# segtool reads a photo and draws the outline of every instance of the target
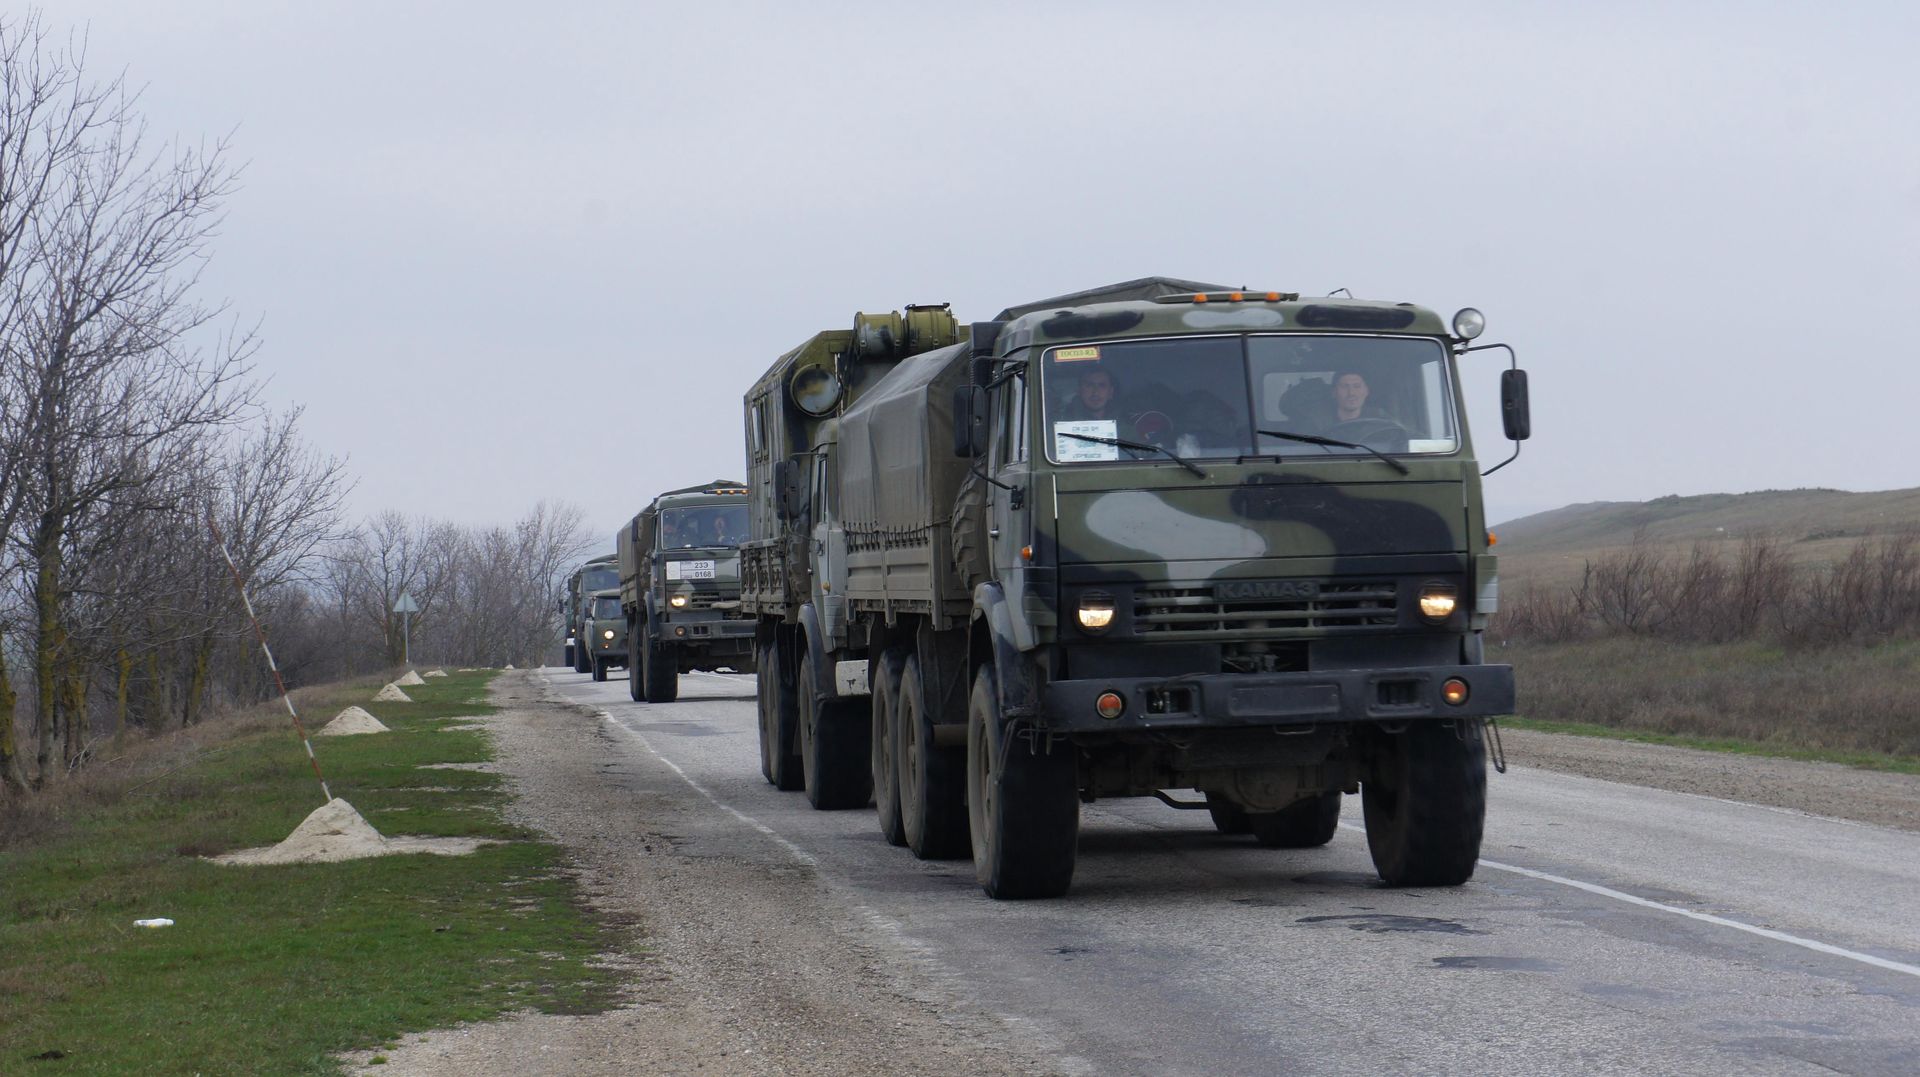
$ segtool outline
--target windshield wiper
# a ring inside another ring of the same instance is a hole
[[[1161,446],[1123,439],[1061,431],[1055,431],[1056,435],[1123,448],[1138,452],[1157,452],[1163,454],[1204,480],[1209,477],[1207,473],[1194,463]]]
[[[1392,467],[1401,475],[1410,474],[1409,469],[1401,462],[1370,446],[1322,436],[1302,434],[1274,430],[1260,429],[1255,432],[1260,435],[1325,446],[1337,446],[1366,451]]]

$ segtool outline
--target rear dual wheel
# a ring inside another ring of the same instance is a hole
[[[845,699],[820,697],[815,690],[817,673],[810,647],[806,649],[798,670],[799,735],[804,787],[809,801],[817,810],[836,810],[864,807],[872,796],[871,755],[871,717]]]
[[[1310,848],[1326,845],[1332,838],[1337,828],[1341,807],[1341,792],[1337,790],[1306,797],[1279,811],[1243,813],[1249,830],[1259,845],[1270,848]]]
[[[893,713],[893,756],[901,810],[901,827],[905,844],[919,859],[949,859],[967,856],[970,848],[965,787],[965,751],[937,746],[934,735],[936,708],[924,678],[918,655],[908,657],[903,668],[897,708]]]
[[[785,791],[800,790],[804,784],[803,765],[795,748],[798,707],[793,678],[786,671],[780,657],[780,647],[777,638],[768,640],[756,647],[757,682],[756,693],[763,775],[776,788]]]
[[[906,843],[902,820],[901,801],[895,763],[895,716],[898,710],[905,656],[904,652],[897,650],[882,651],[873,667],[870,701],[871,733],[870,769],[872,774],[873,796],[881,832],[890,845],[900,846]]]

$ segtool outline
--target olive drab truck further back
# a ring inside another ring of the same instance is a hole
[[[617,588],[619,583],[615,555],[611,553],[588,560],[569,575],[558,603],[560,612],[564,619],[564,663],[579,673],[593,673],[591,645],[587,642],[590,629],[586,622],[591,619],[592,596],[599,591]]]
[[[734,480],[717,480],[660,494],[616,535],[620,601],[633,656],[627,665],[630,698],[660,704],[678,699],[678,675],[694,671],[753,672],[756,620],[742,611],[738,546],[747,536],[747,486]]]
[[[770,514],[755,538],[780,549],[797,580],[769,633],[784,679],[760,695],[764,764],[777,782],[782,752],[795,752],[816,807],[877,806],[882,833],[923,857],[972,855],[980,883],[994,897],[1053,897],[1071,885],[1081,802],[1139,795],[1209,812],[1216,827],[1270,847],[1317,847],[1334,837],[1343,793],[1359,791],[1373,863],[1389,885],[1458,885],[1475,869],[1485,809],[1486,721],[1513,709],[1512,669],[1484,663],[1480,635],[1497,603],[1497,581],[1457,369],[1484,325],[1471,309],[1449,321],[1414,305],[1251,292],[1152,278],[1018,307],[926,347],[897,349],[875,364],[818,336],[776,365],[747,398],[754,503]],[[785,441],[754,433],[755,417],[831,397],[832,404]],[[1501,383],[1508,436],[1529,435],[1525,373],[1513,368]]]

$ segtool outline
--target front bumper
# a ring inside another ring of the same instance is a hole
[[[1516,692],[1510,665],[1461,665],[1389,669],[1362,669],[1260,674],[1209,674],[1192,676],[1071,680],[1049,683],[1042,689],[1039,725],[1051,730],[1073,733],[1319,725],[1323,723],[1396,722],[1499,716],[1513,713]],[[1440,699],[1440,685],[1453,676],[1469,685],[1469,699],[1456,707]],[[1105,719],[1096,712],[1095,700],[1108,690],[1121,694],[1126,707],[1116,719]]]
[[[669,615],[661,626],[662,641],[681,646],[703,646],[716,653],[748,653],[758,625],[756,620],[744,618],[693,618]]]

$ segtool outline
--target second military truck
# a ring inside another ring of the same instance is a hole
[[[1210,812],[1217,827],[1277,848],[1324,845],[1335,833],[1343,792],[1360,792],[1373,864],[1389,885],[1458,885],[1474,871],[1485,812],[1485,720],[1513,709],[1511,667],[1484,663],[1480,638],[1498,593],[1457,369],[1483,324],[1471,309],[1449,321],[1413,305],[1214,289],[1154,278],[1019,307],[965,331],[940,307],[858,318],[853,329],[818,334],[779,360],[745,397],[753,531],[743,549],[746,605],[760,620],[762,770],[780,787],[803,786],[816,808],[877,806],[882,833],[925,858],[972,854],[980,884],[995,897],[1057,896],[1071,884],[1081,802],[1145,795]],[[1502,383],[1508,436],[1528,436],[1524,373],[1513,369]]]
[[[619,584],[618,572],[614,553],[589,559],[569,575],[558,605],[564,620],[564,663],[580,674],[593,672],[592,647],[587,638],[591,627],[586,623],[592,619],[592,601],[596,592],[617,588]]]
[[[627,668],[630,698],[658,704],[677,700],[679,675],[694,670],[752,672],[755,622],[741,611],[738,546],[747,533],[747,487],[737,481],[717,480],[660,494],[616,535],[620,606],[624,612],[631,653]]]

